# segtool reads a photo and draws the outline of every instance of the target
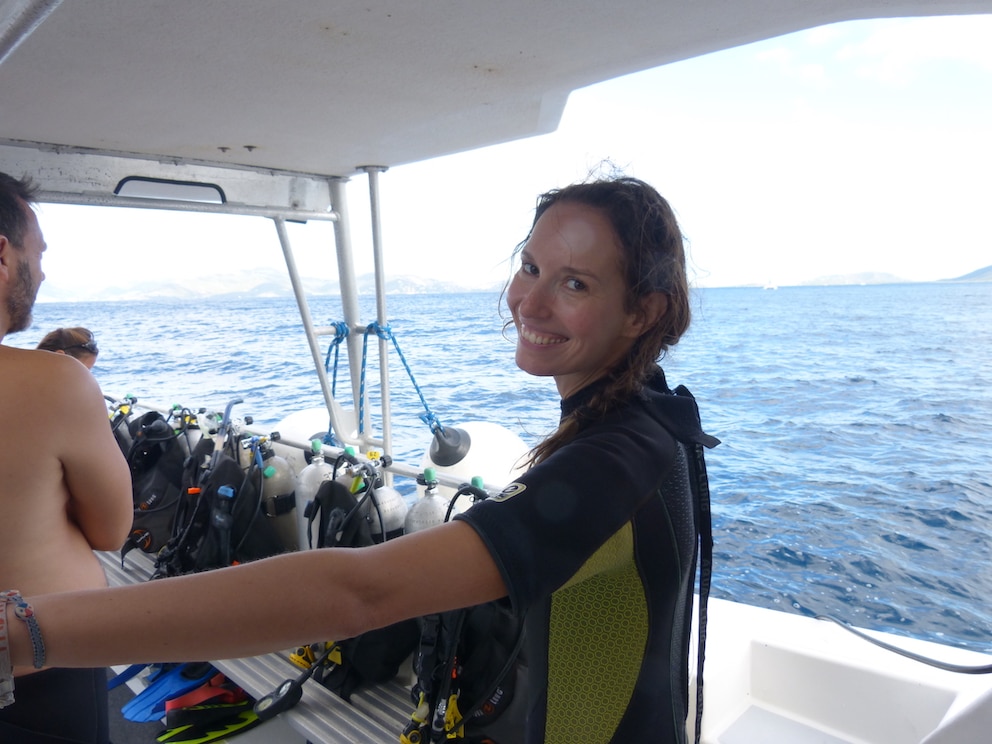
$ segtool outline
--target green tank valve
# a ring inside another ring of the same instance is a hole
[[[471,484],[473,487],[481,489],[484,488],[484,479],[480,476],[473,476],[471,479]]]
[[[315,454],[321,452],[322,448],[322,442],[318,439],[312,439],[311,442],[311,452]]]
[[[436,481],[436,472],[434,468],[426,468],[424,471],[424,480],[428,482],[432,482]]]
[[[277,471],[273,465],[268,465],[263,471],[263,478],[270,478],[276,475]]]
[[[354,457],[356,453],[354,447],[350,445],[349,445],[345,447],[344,452],[347,456]]]

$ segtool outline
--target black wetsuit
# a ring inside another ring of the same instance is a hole
[[[513,606],[526,614],[529,704],[526,737],[528,743],[571,744],[576,741],[619,744],[684,744],[688,706],[688,655],[698,538],[685,442],[713,446],[718,442],[701,431],[694,400],[670,393],[660,369],[645,393],[596,422],[586,425],[576,438],[520,477],[498,496],[479,503],[458,517],[472,525],[484,540],[504,577]],[[596,384],[562,402],[563,415],[586,402]]]
[[[53,668],[15,678],[14,704],[0,711],[0,741],[5,744],[108,744],[108,702],[106,669],[73,669]]]

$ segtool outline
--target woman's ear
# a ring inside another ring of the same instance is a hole
[[[635,338],[639,337],[662,319],[667,311],[669,300],[667,294],[660,292],[653,292],[639,299],[637,310],[629,316],[628,335]]]

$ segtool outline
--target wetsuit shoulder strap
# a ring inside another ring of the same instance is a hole
[[[697,442],[686,443],[690,473],[690,484],[693,494],[697,536],[699,547],[699,596],[696,695],[695,732],[695,743],[700,742],[703,707],[703,674],[707,620],[707,609],[711,583],[713,556],[713,544],[710,493],[704,453],[704,445]],[[679,385],[673,392],[677,395],[691,399],[695,407],[694,397],[685,386]],[[698,407],[696,413],[698,420]]]

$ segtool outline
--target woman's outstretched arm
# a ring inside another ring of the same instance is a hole
[[[339,640],[410,617],[477,604],[504,596],[507,591],[496,564],[476,532],[464,522],[452,522],[368,548],[335,548],[292,553],[229,568],[128,586],[29,597],[45,641],[48,666],[93,667],[127,663],[207,660],[250,656],[323,640]],[[9,624],[14,667],[30,665],[32,654],[27,628],[11,616]]]

